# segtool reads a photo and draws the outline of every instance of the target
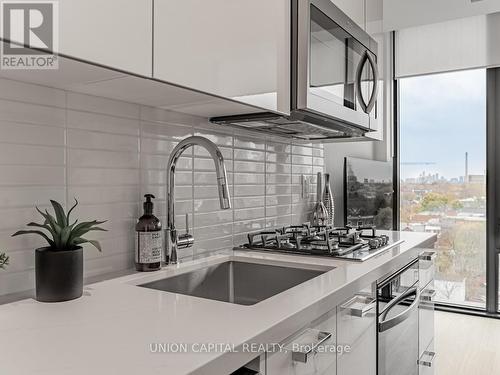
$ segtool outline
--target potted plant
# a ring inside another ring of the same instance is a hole
[[[1,253],[0,251],[0,269],[4,269],[8,264],[9,262],[9,258],[5,253]]]
[[[36,210],[45,218],[43,224],[31,222],[26,225],[37,229],[23,230],[16,232],[13,236],[29,234],[35,234],[44,238],[49,246],[35,249],[36,300],[43,302],[60,302],[79,298],[83,292],[83,253],[82,244],[89,243],[101,251],[99,242],[82,237],[90,231],[106,231],[99,227],[104,221],[79,222],[76,220],[70,225],[70,214],[79,203],[75,198],[75,203],[66,214],[60,203],[53,200],[50,201],[54,210],[55,217],[47,211],[43,212],[36,206]]]

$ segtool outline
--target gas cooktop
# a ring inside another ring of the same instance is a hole
[[[261,231],[248,234],[248,242],[240,247],[245,249],[293,254],[322,256],[339,258],[356,261],[364,261],[403,242],[403,240],[392,241],[389,236],[377,233],[376,228],[372,226],[346,227],[320,226],[313,226],[307,223],[300,225],[290,226],[270,231]]]

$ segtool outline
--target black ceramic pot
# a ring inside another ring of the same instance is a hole
[[[76,247],[75,249],[62,251],[54,251],[47,247],[36,249],[35,256],[36,288],[36,300],[42,302],[59,302],[66,301],[78,298],[82,295],[83,289],[83,251],[82,247]]]

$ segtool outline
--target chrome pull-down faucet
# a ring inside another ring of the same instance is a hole
[[[167,167],[168,172],[167,181],[167,232],[165,247],[165,256],[170,253],[169,264],[177,264],[177,248],[187,248],[193,246],[194,242],[193,236],[189,232],[187,215],[186,218],[186,233],[178,236],[175,224],[175,174],[177,161],[185,150],[192,146],[200,146],[206,149],[214,160],[216,172],[219,197],[221,209],[227,209],[231,208],[231,203],[227,179],[227,175],[223,156],[219,148],[211,141],[206,138],[198,136],[191,136],[179,142],[170,155]]]

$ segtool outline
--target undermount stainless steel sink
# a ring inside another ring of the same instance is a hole
[[[252,305],[271,297],[322,274],[332,269],[332,267],[313,266],[297,267],[267,264],[261,264],[238,261],[227,261],[222,263],[139,285],[142,287],[197,297],[243,305]]]

